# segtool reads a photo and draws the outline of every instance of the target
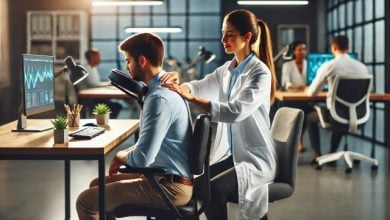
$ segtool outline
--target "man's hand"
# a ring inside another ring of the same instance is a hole
[[[126,163],[128,152],[131,151],[132,148],[129,148],[130,150],[119,151],[115,156],[111,162],[109,170],[109,176],[111,177],[119,172],[120,165],[121,166],[126,164]]]
[[[174,84],[179,85],[179,74],[176,72],[167,72],[167,73],[163,75],[160,79],[160,82],[163,84]]]
[[[119,169],[122,164],[123,166],[123,164],[118,162],[115,158],[115,156],[111,162],[109,170],[109,176],[111,177],[119,172]]]

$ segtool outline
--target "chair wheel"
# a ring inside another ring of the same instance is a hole
[[[352,172],[352,168],[348,168],[350,167],[346,168],[345,173],[348,174]]]
[[[322,169],[322,165],[317,164],[315,168],[317,170],[321,170]]]
[[[378,169],[378,165],[372,165],[371,168],[372,171],[377,171]]]

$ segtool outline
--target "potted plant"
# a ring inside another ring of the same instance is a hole
[[[58,116],[54,119],[50,121],[53,125],[55,129],[54,130],[54,142],[55,144],[68,143],[68,132],[69,134],[67,120],[66,116]]]
[[[103,103],[99,103],[94,107],[93,112],[96,116],[96,118],[97,124],[102,125],[107,125],[109,120],[109,116],[111,112],[111,110],[107,104]]]

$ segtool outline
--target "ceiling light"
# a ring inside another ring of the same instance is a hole
[[[163,4],[163,0],[147,0],[143,1],[135,0],[114,0],[110,1],[100,0],[95,0],[91,2],[93,6],[132,6],[151,5],[161,5]]]
[[[260,1],[244,1],[240,0],[236,2],[240,5],[305,5],[309,4],[309,1],[271,1],[273,0],[264,1],[258,0]]]
[[[182,28],[180,27],[133,27],[127,27],[126,29],[125,27],[125,32],[128,33],[134,33],[145,32],[162,33],[177,33],[182,32]]]

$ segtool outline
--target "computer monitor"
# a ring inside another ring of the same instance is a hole
[[[21,103],[19,111],[19,115],[17,128],[12,131],[42,131],[51,129],[54,126],[42,127],[37,127],[27,126],[27,116],[50,111],[55,109],[54,94],[55,90],[54,83],[54,56],[22,54],[22,67],[23,65],[22,73],[21,88],[22,92],[21,99]]]
[[[308,86],[311,84],[314,79],[316,75],[318,70],[322,64],[334,58],[334,55],[329,53],[309,53],[307,57],[307,67],[306,78],[306,82]],[[349,53],[349,54],[352,58],[357,59],[357,53]]]

